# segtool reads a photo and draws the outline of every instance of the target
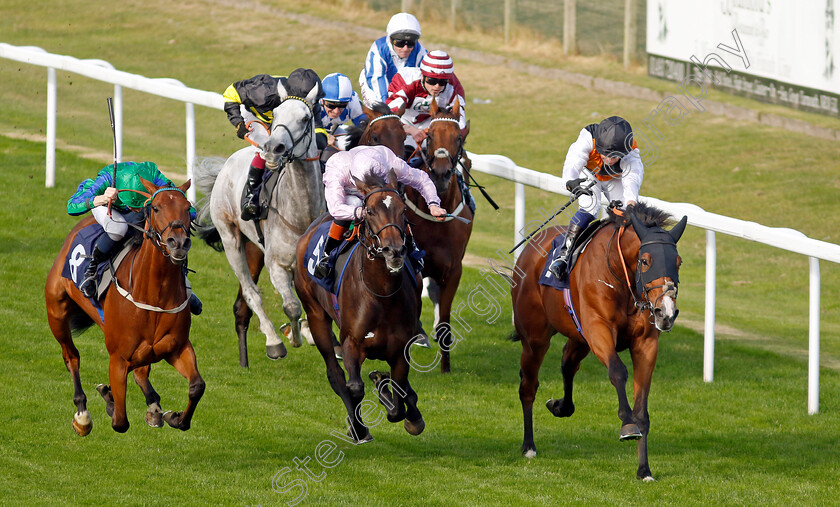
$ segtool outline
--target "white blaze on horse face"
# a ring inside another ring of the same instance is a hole
[[[662,308],[665,313],[669,318],[675,314],[675,304],[672,298],[667,295],[662,298]]]
[[[384,205],[389,209],[392,201],[392,196],[388,195],[383,201]]]

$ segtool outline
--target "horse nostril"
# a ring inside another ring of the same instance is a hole
[[[185,250],[189,250],[191,247],[191,239],[187,238],[184,243],[183,247]]]
[[[449,179],[451,178],[453,170],[452,172],[451,168],[449,171],[448,169],[444,175],[444,178],[448,180]]]
[[[169,249],[176,249],[178,246],[178,242],[172,237],[168,237],[165,242],[166,244]]]
[[[285,146],[282,144],[278,144],[278,145],[274,147],[274,152],[278,154],[282,154],[285,150]]]

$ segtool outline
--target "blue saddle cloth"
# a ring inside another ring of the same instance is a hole
[[[62,270],[62,277],[66,278],[72,281],[77,288],[79,287],[84,278],[84,274],[91,261],[90,255],[98,238],[105,234],[104,230],[97,222],[82,228],[75,237],[67,255]],[[96,283],[98,287],[103,274],[110,265],[110,260],[102,263],[98,266],[96,278]],[[96,298],[88,298],[94,307],[99,309],[101,319],[103,315],[101,306],[99,302]]]
[[[315,283],[334,295],[338,295],[349,258],[360,245],[356,240],[345,240],[330,253],[328,262],[332,274],[326,278],[318,278],[315,274],[315,268],[322,255],[328,237],[331,221],[327,221],[319,226],[311,237],[307,245],[305,257],[307,274]],[[415,250],[406,257],[406,265],[415,272],[420,272],[422,268],[420,262],[425,252],[421,250]]]
[[[557,236],[552,240],[551,249],[547,256],[538,284],[545,285],[560,290],[569,288],[568,280],[570,277],[566,276],[565,280],[560,280],[549,271],[548,268],[551,264],[560,254],[565,241],[565,233]]]

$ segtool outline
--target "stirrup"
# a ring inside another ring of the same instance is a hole
[[[91,277],[85,278],[82,282],[79,287],[80,292],[87,298],[94,299],[96,296],[97,289],[96,278],[95,274]]]
[[[241,219],[245,221],[253,220],[255,217],[259,216],[259,205],[252,200],[248,200],[247,202],[243,203],[241,214]]]
[[[316,277],[322,279],[326,278],[329,274],[330,270],[329,265],[329,254],[324,254],[321,258],[316,265],[314,269],[314,273]]]
[[[551,264],[548,269],[552,274],[560,280],[565,280],[566,276],[566,272],[568,260],[561,257],[557,257]]]

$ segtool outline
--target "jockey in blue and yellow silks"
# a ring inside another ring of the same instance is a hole
[[[278,86],[282,86],[289,95],[305,97],[314,85],[319,87],[318,99],[324,97],[320,79],[313,70],[300,68],[290,73],[288,77],[261,74],[248,79],[234,82],[225,91],[223,95],[225,100],[224,109],[231,124],[236,128],[237,136],[244,139],[249,130],[247,126],[251,121],[260,121],[270,126],[273,118],[273,110],[282,102],[278,92]],[[241,219],[250,220],[260,215],[255,190],[261,183],[266,162],[258,150],[251,164],[245,188],[243,190]],[[319,151],[327,146],[327,133],[321,123],[320,104],[316,102],[314,110],[316,144]]]

